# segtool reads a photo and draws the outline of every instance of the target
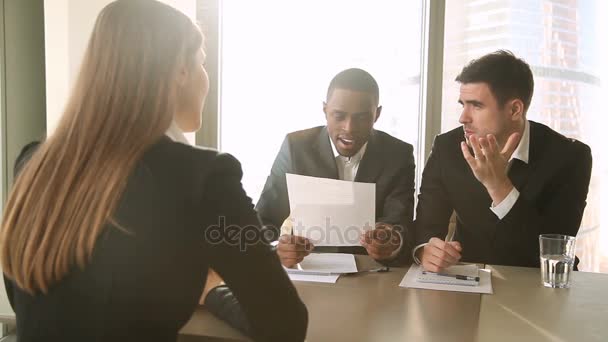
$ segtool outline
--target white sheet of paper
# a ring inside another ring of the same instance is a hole
[[[491,280],[491,270],[483,269],[478,270],[480,279],[479,286],[453,285],[420,282],[415,279],[422,273],[422,267],[413,263],[399,285],[400,287],[446,291],[474,293],[489,294],[493,294],[493,290]]]
[[[320,282],[321,283],[336,283],[340,275],[321,275],[299,274],[295,274],[289,273],[288,275],[291,280],[294,281]]]
[[[311,240],[315,246],[358,246],[361,234],[365,231],[373,229],[375,225],[375,183],[362,183],[290,174],[286,174],[287,185],[290,205],[290,216],[293,222],[293,234],[305,237]]]
[[[337,275],[345,273],[352,273],[357,272],[357,268],[355,258],[353,254],[335,253],[312,253],[305,257],[303,261],[299,263],[297,268],[285,268],[289,274],[300,274],[323,275],[333,274]]]

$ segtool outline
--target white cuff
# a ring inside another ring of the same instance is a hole
[[[490,210],[501,220],[508,214],[518,199],[520,194],[520,193],[514,186],[510,193],[497,205],[491,205]]]
[[[418,249],[427,245],[429,243],[423,243],[415,247],[412,251],[412,255],[414,262],[418,265],[422,264],[421,263],[421,261],[416,257],[416,253]]]

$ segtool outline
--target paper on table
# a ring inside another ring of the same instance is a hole
[[[367,230],[371,230],[375,225],[375,183],[362,183],[290,174],[286,174],[290,208],[290,216],[293,222],[293,234],[305,237],[311,240],[315,246],[359,246],[360,234]]]
[[[293,274],[324,275],[337,275],[345,273],[352,273],[357,272],[356,262],[353,254],[333,253],[312,253],[304,258],[304,260],[298,264],[298,268],[285,268],[288,274]]]
[[[399,285],[400,287],[424,289],[438,290],[443,291],[465,292],[472,293],[493,294],[493,290],[491,280],[491,271],[486,269],[479,269],[479,275],[480,279],[479,286],[455,285],[441,284],[420,282],[416,280],[422,271],[422,267],[413,263]]]
[[[289,278],[293,281],[306,281],[311,282],[332,283],[336,283],[340,275],[336,274],[336,275],[331,274],[327,275],[320,275],[300,274],[288,273]]]

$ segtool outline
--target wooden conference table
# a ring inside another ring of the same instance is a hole
[[[398,286],[408,268],[392,268],[388,273],[364,273],[342,277],[334,284],[295,282],[296,288],[309,310],[309,323],[307,341],[525,341],[608,341],[608,275],[582,272],[573,272],[571,289],[554,289],[541,287],[539,269],[485,265],[492,270],[493,295],[486,295],[402,288]],[[204,307],[199,307],[181,331],[178,341],[248,341],[244,336],[207,312]],[[14,322],[14,317],[3,290],[0,299],[0,322]],[[356,256],[359,269],[372,269],[374,263],[368,256]]]
[[[352,276],[343,276],[334,284],[295,282],[298,291],[309,310],[309,323],[307,341],[552,341],[608,341],[608,274],[573,272],[571,289],[558,289],[544,288],[540,282],[540,269],[531,268],[485,265],[492,270],[493,295],[486,295],[402,288],[398,286],[408,268],[393,268],[387,273],[364,273]],[[217,319],[200,307],[181,331],[184,342],[195,336],[212,337],[214,341],[227,340],[247,340],[244,336]],[[359,269],[373,268],[371,259],[366,256],[356,256]]]

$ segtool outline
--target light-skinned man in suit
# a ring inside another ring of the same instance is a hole
[[[360,69],[347,69],[336,75],[330,83],[323,109],[328,125],[291,133],[287,135],[276,158],[256,208],[264,224],[273,228],[278,232],[283,222],[290,215],[285,173],[376,184],[376,227],[362,235],[359,243],[365,248],[315,248],[315,251],[332,251],[368,254],[376,260],[386,263],[402,260],[401,256],[408,256],[411,248],[409,233],[413,215],[414,197],[414,162],[412,146],[372,127],[381,115],[382,108],[379,104],[379,91],[377,83],[369,73]],[[283,265],[290,267],[302,261],[313,249],[312,243],[305,237],[287,234],[280,237],[277,252]]]
[[[526,114],[530,106],[534,86],[533,75],[528,64],[507,51],[497,51],[470,62],[455,79],[460,85],[459,102],[463,107],[459,121],[462,126],[436,137],[431,154],[423,172],[415,225],[417,246],[413,251],[415,260],[428,270],[436,272],[460,261],[505,265],[539,267],[539,234],[554,233],[576,236],[582,219],[591,175],[591,153],[588,145],[565,137],[542,124],[527,120]],[[448,228],[449,217],[456,212],[456,230],[453,241],[444,241]]]

